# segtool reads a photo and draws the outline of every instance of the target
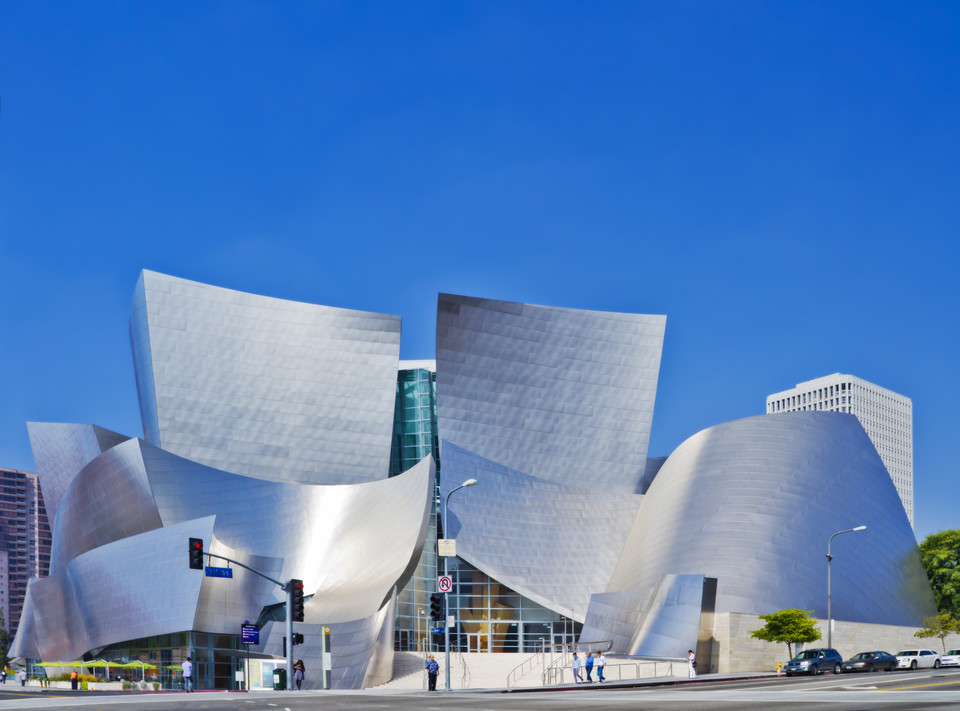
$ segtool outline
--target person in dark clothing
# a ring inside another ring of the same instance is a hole
[[[439,665],[435,660],[433,655],[430,655],[426,663],[425,668],[428,673],[428,691],[435,691],[439,670]]]

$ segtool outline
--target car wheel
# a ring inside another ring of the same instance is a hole
[[[834,674],[838,676],[841,672],[841,666],[839,663],[835,663],[834,668]]]
[[[911,670],[916,670],[918,666],[917,661],[915,660],[913,660],[910,666]]]
[[[810,669],[810,674],[813,675],[818,675],[819,673],[819,669],[817,665],[812,665]]]
[[[939,659],[934,661],[934,668],[937,669],[939,669],[941,665],[941,663]]]

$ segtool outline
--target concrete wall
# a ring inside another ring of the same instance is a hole
[[[709,670],[701,666],[699,672],[729,673],[774,670],[778,661],[784,663],[789,659],[786,645],[766,643],[750,637],[750,632],[763,627],[763,622],[755,615],[739,613],[717,613],[715,617],[711,666]],[[938,638],[919,639],[914,637],[917,627],[891,626],[849,622],[834,620],[832,645],[846,659],[861,651],[884,650],[894,654],[902,649],[911,648],[928,648],[941,653],[943,649]],[[826,646],[827,624],[825,620],[818,620],[822,639],[804,646],[811,647]],[[960,635],[949,635],[945,641],[947,649],[960,648]]]

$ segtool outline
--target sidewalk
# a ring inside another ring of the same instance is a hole
[[[680,685],[724,681],[735,681],[768,678],[776,678],[783,675],[772,672],[746,672],[727,674],[704,674],[692,679],[688,678],[666,677],[630,680],[608,681],[601,683],[566,684],[552,686],[503,689],[477,689],[471,691],[495,693],[533,693],[549,691],[575,691],[587,689],[593,690],[604,689],[615,689],[620,690],[629,688]]]

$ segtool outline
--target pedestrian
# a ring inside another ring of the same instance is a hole
[[[592,652],[588,652],[585,662],[586,682],[592,683],[592,672],[595,661]]]
[[[606,664],[606,659],[604,654],[601,650],[598,655],[597,660],[597,672],[598,682],[603,683],[605,679],[604,678],[604,668]]]
[[[573,653],[572,664],[573,673],[575,684],[583,683],[583,681],[580,670],[581,668],[581,660],[578,656],[576,652]]]
[[[74,690],[78,690],[79,680],[77,671],[73,670],[70,675],[71,689]]]
[[[436,687],[439,670],[439,665],[432,654],[430,654],[424,668],[428,671],[428,691],[436,691]]]
[[[687,659],[688,663],[689,678],[696,678],[696,671],[697,663],[694,651],[692,649],[688,651]]]
[[[301,686],[303,681],[305,677],[305,668],[302,660],[298,659],[294,665],[294,680],[296,684],[297,690],[301,690]]]
[[[181,662],[184,684],[184,690],[187,692],[193,692],[193,687],[192,676],[193,666],[191,657],[187,656],[185,661]]]
[[[27,674],[25,669],[21,669],[18,675],[18,677],[21,683],[21,687],[26,685],[27,678]]]
[[[4,684],[5,685],[7,677],[7,671],[5,665],[4,665],[2,669],[1,671],[0,669],[0,683]]]

